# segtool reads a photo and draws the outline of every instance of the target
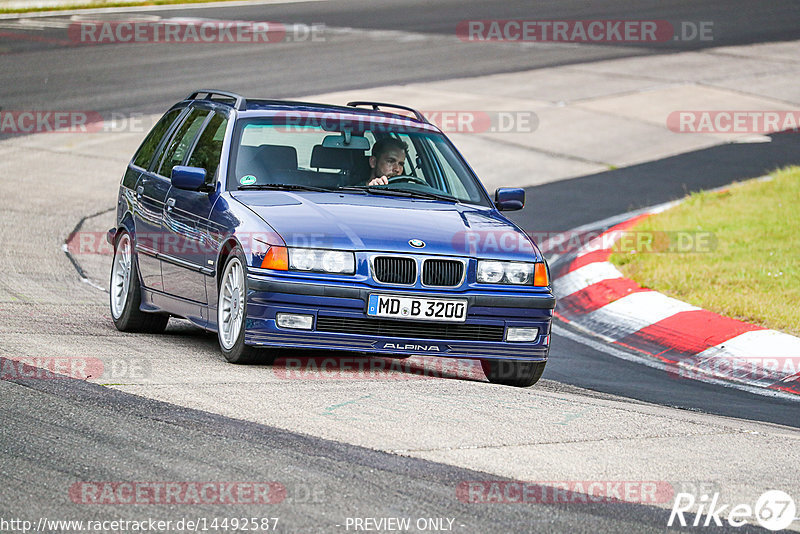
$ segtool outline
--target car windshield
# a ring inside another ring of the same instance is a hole
[[[230,190],[279,189],[282,184],[293,190],[334,190],[349,193],[379,195],[459,202],[490,206],[488,198],[476,178],[444,135],[420,129],[409,121],[399,121],[390,125],[380,122],[319,121],[315,124],[277,121],[269,117],[241,121],[237,129],[228,180]],[[376,177],[388,177],[388,184],[368,184]],[[377,150],[378,157],[370,161]]]

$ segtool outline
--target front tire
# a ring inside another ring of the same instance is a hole
[[[535,362],[520,360],[481,360],[481,366],[487,378],[491,383],[511,386],[516,387],[528,387],[534,385],[541,377],[545,368],[546,362]]]
[[[169,315],[143,312],[139,309],[141,302],[141,289],[139,281],[135,254],[133,250],[130,234],[126,231],[122,231],[116,241],[110,281],[110,309],[112,318],[117,329],[124,332],[160,333],[164,331],[169,319]]]
[[[246,364],[255,363],[267,359],[266,350],[254,348],[245,344],[245,336],[247,312],[247,294],[245,262],[241,248],[237,246],[231,252],[226,261],[220,281],[218,290],[217,313],[217,329],[219,345],[224,356],[228,362],[239,364]]]

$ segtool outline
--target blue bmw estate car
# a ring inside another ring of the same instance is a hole
[[[111,274],[110,309],[116,327],[121,331],[162,332],[170,316],[186,318],[199,327],[217,332],[222,354],[233,364],[270,360],[279,348],[341,350],[395,357],[418,355],[479,359],[490,382],[519,386],[531,386],[541,377],[548,357],[554,301],[547,264],[535,243],[500,212],[523,208],[524,190],[503,187],[491,198],[467,163],[443,133],[412,108],[375,102],[352,102],[345,106],[247,98],[224,91],[200,90],[173,106],[150,131],[128,166],[119,189],[116,225],[107,235],[115,250]]]

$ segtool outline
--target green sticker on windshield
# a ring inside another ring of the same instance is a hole
[[[255,176],[251,175],[246,175],[240,178],[240,184],[243,185],[250,185],[255,184],[257,180]]]

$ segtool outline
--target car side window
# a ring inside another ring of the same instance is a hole
[[[417,147],[412,137],[406,134],[396,134],[393,136],[406,144],[406,159],[403,171],[403,175],[407,175],[416,176],[427,180],[422,164],[422,160],[420,155],[417,150]]]
[[[144,169],[148,169],[156,150],[164,136],[183,109],[174,109],[165,114],[151,130],[141,145],[133,159],[133,165],[137,166]]]
[[[467,199],[471,197],[470,193],[466,189],[462,181],[453,167],[449,165],[440,165],[440,169],[444,176],[444,192],[445,192],[458,198]],[[436,144],[429,141],[426,143],[434,153],[437,162],[448,162],[446,156],[441,152],[440,147]]]
[[[188,166],[204,168],[206,171],[206,184],[212,184],[213,183],[220,161],[222,149],[227,123],[227,117],[217,112],[210,120],[201,135],[187,163]]]
[[[169,178],[173,167],[181,164],[210,111],[203,109],[194,109],[184,121],[176,133],[172,138],[159,167],[156,173]]]

